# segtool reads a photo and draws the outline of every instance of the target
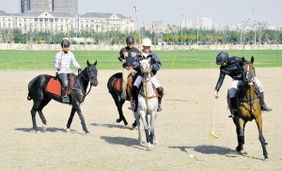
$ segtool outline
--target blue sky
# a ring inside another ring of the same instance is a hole
[[[89,11],[102,12],[113,12],[120,13],[128,17],[133,16],[133,5],[136,4],[139,8],[138,14],[139,22],[146,24],[161,19],[163,24],[175,24],[179,25],[182,17],[190,18],[195,22],[197,13],[201,17],[207,17],[212,19],[214,23],[223,24],[229,24],[236,23],[238,24],[252,16],[253,8],[256,20],[265,21],[270,24],[275,25],[282,25],[282,0],[210,0],[79,0],[79,13],[82,14]],[[20,0],[0,0],[0,10],[3,10],[7,12],[20,12]]]

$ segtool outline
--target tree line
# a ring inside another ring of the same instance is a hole
[[[0,29],[0,42],[5,43],[34,43],[55,44],[59,43],[62,39],[66,37],[71,38],[85,38],[85,41],[78,42],[74,40],[71,42],[74,44],[123,44],[127,36],[133,36],[138,43],[142,38],[147,37],[151,38],[154,44],[182,45],[187,45],[200,44],[204,45],[213,44],[282,44],[282,30],[275,30],[263,29],[255,31],[251,30],[245,31],[232,31],[228,30],[224,31],[210,30],[182,29],[178,29],[175,31],[171,31],[168,33],[161,33],[145,31],[144,29],[135,32],[125,33],[120,32],[116,31],[104,32],[86,31],[82,31],[78,33],[71,31],[68,33],[59,33],[45,32],[31,31],[24,33],[18,29],[10,30],[4,29]],[[90,39],[92,41],[86,41]]]

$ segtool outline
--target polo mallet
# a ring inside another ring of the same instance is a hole
[[[212,130],[213,131],[209,132],[209,135],[216,139],[219,138],[215,133],[215,127],[214,129],[215,125],[214,127],[215,117],[216,103],[217,98],[216,100],[215,98],[215,101],[213,105],[212,121]]]

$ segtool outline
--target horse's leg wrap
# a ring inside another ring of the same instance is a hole
[[[146,138],[147,143],[150,142],[150,136],[149,138],[150,134],[149,136],[149,130],[145,130]]]
[[[149,136],[149,141],[152,145],[153,144],[154,134],[155,133],[151,133]]]
[[[237,137],[238,139],[239,145],[244,145],[245,141],[244,140],[244,136],[239,136]]]

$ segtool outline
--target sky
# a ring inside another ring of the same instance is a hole
[[[88,12],[103,12],[120,13],[128,17],[132,17],[134,13],[133,5],[138,6],[138,22],[142,25],[151,23],[153,21],[162,21],[162,25],[180,25],[181,21],[181,18],[191,18],[194,24],[195,23],[198,15],[198,18],[204,17],[211,18],[215,24],[240,24],[249,18],[254,18],[259,21],[265,21],[269,24],[276,26],[282,25],[282,0],[78,0],[79,7],[78,5],[79,15]],[[20,0],[0,0],[0,10],[8,12],[20,12]]]

